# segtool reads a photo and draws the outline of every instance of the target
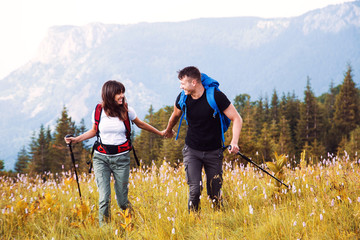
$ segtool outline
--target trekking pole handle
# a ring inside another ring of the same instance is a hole
[[[74,135],[70,134],[68,134],[64,137],[67,138],[74,137]],[[72,142],[66,144],[68,145],[66,146],[70,147],[71,143]]]

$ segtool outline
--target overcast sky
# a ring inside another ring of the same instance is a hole
[[[350,1],[348,0],[180,0],[75,0],[0,0],[0,80],[33,58],[41,41],[45,36],[49,27],[56,25],[83,25],[94,22],[121,24],[129,24],[141,22],[170,22],[209,17],[229,17],[252,16],[268,18],[298,16],[308,11],[329,5]]]

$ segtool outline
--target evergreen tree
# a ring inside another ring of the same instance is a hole
[[[263,118],[264,122],[269,123],[270,123],[271,119],[270,108],[268,98],[266,94],[265,97],[265,98],[263,106],[264,106],[264,116]]]
[[[4,162],[3,160],[0,160],[0,171],[3,171],[5,167]]]
[[[271,119],[276,121],[276,123],[279,122],[279,111],[280,113],[279,106],[279,102],[276,90],[274,89],[271,102],[271,110],[270,108],[271,115]]]
[[[30,146],[31,151],[30,152],[31,156],[30,171],[32,173],[43,173],[53,170],[51,169],[52,163],[49,152],[50,144],[50,143],[47,138],[45,129],[43,125],[41,125],[39,133],[38,138],[35,137],[35,133],[34,133],[32,138],[32,142]]]
[[[276,151],[278,154],[287,154],[291,156],[294,154],[294,145],[291,136],[290,126],[288,122],[284,116],[282,116],[279,123],[279,138],[277,142],[277,146]]]
[[[271,158],[274,151],[274,144],[271,138],[271,136],[269,128],[269,124],[265,122],[261,131],[261,134],[257,142],[257,148],[262,160],[265,161],[271,161]]]
[[[286,99],[286,100],[283,105],[283,115],[288,122],[290,127],[290,130],[292,141],[295,147],[296,137],[296,132],[297,124],[299,120],[300,116],[300,110],[301,102],[296,98],[295,93],[292,94],[288,93]]]
[[[256,136],[259,136],[261,132],[262,127],[265,122],[265,111],[264,109],[262,97],[260,97],[260,99],[256,102],[255,107],[255,113],[254,117],[255,127]]]
[[[242,113],[242,112],[245,107],[250,101],[250,95],[246,94],[241,94],[237,95],[234,99],[234,104],[233,104],[236,110],[240,113]]]
[[[333,82],[332,81],[330,85],[329,92],[325,94],[324,94],[318,98],[321,103],[324,103],[322,104],[324,111],[324,123],[325,133],[326,137],[323,139],[323,143],[325,147],[327,152],[332,152],[332,153],[336,152],[336,150],[338,142],[336,134],[335,126],[333,122],[334,115],[335,111],[335,105],[336,97],[340,90],[340,85],[336,87],[333,86]]]
[[[309,146],[315,139],[319,140],[321,136],[322,126],[323,126],[322,121],[322,114],[316,99],[311,89],[310,84],[310,79],[308,76],[307,82],[307,86],[306,86],[304,103],[301,104],[300,113],[300,118],[297,127],[296,132],[297,136],[298,148],[300,151],[303,147],[305,142],[308,142]]]
[[[73,166],[72,160],[70,158],[69,151],[67,146],[63,138],[68,134],[75,134],[75,124],[68,115],[66,107],[63,107],[62,114],[61,112],[61,117],[57,120],[57,124],[55,130],[54,137],[52,143],[52,149],[51,153],[52,161],[52,172],[56,172],[67,171],[72,170]],[[78,165],[79,163],[79,158],[75,157]],[[76,147],[74,145],[74,152]]]
[[[256,153],[256,134],[257,136],[256,130],[255,109],[254,104],[250,102],[250,96],[249,96],[243,106],[241,114],[243,121],[242,129],[241,134],[239,141],[239,145],[243,153],[252,156]],[[225,135],[226,139],[226,144],[224,145],[229,145],[232,138],[232,123]],[[239,157],[234,155],[226,155],[226,159],[232,161]],[[235,97],[234,104],[237,104],[237,100]]]
[[[15,164],[15,171],[19,173],[24,173],[28,171],[28,166],[31,160],[30,156],[29,156],[27,151],[25,147],[26,146],[23,146],[18,154],[16,163]]]
[[[339,94],[336,96],[334,118],[334,125],[335,131],[338,136],[345,135],[343,136],[348,137],[350,132],[355,129],[360,122],[359,101],[359,93],[355,86],[355,84],[352,78],[352,69],[350,65],[349,65],[342,85],[341,86]]]

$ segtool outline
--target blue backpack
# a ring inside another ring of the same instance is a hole
[[[206,97],[209,104],[214,111],[213,117],[215,118],[216,114],[219,114],[221,126],[222,138],[222,143],[224,147],[225,145],[225,141],[224,134],[228,129],[230,125],[231,121],[224,113],[220,111],[216,103],[214,96],[214,91],[216,90],[220,91],[218,87],[219,86],[219,82],[209,77],[205,74],[201,72],[201,80],[204,87],[206,91]],[[185,102],[187,98],[187,96],[184,91],[182,91],[180,97],[178,104],[179,104],[182,111],[183,112],[180,120],[176,138],[176,141],[178,138],[180,129],[182,121],[185,117],[185,119],[187,123],[187,119],[186,114],[187,110]]]

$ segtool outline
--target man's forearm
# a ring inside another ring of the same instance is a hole
[[[171,132],[173,128],[176,124],[178,121],[180,117],[180,116],[177,115],[173,112],[170,118],[167,126],[166,129],[167,132]]]
[[[232,132],[232,138],[231,143],[234,144],[238,145],[239,137],[240,139],[240,134],[242,127],[242,119],[239,115],[239,117],[234,119],[233,123]]]

